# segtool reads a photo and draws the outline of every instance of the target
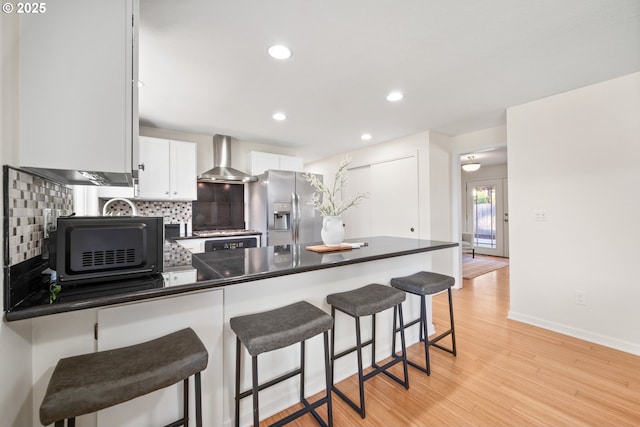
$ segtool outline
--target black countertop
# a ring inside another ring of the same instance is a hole
[[[320,242],[208,252],[191,255],[192,268],[197,269],[197,280],[193,283],[171,286],[164,282],[161,275],[67,287],[63,286],[53,302],[49,302],[49,292],[35,295],[5,314],[7,322],[47,315],[154,298],[206,289],[210,289],[269,278],[407,255],[455,247],[459,243],[380,236],[347,241],[356,242],[365,242],[368,246],[326,253],[318,253],[307,250],[305,246],[322,244]]]

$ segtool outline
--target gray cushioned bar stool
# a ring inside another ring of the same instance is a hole
[[[420,296],[421,302],[420,317],[410,322],[406,323],[405,328],[416,324],[420,324],[420,341],[424,342],[425,362],[425,368],[408,359],[409,364],[430,376],[430,368],[429,347],[433,346],[450,353],[456,356],[456,347],[451,288],[455,283],[455,279],[449,276],[431,272],[421,271],[409,276],[396,278],[391,278],[391,286],[412,294]],[[448,296],[450,320],[450,328],[430,340],[428,337],[426,315],[426,295],[433,295],[446,290],[448,291]],[[451,335],[452,343],[452,349],[445,348],[437,342],[449,335]]]
[[[259,423],[259,406],[258,393],[262,390],[300,374],[300,401],[305,407],[271,425],[276,426],[283,425],[307,413],[311,413],[321,426],[332,426],[331,390],[331,380],[328,343],[328,332],[332,327],[334,319],[324,311],[305,301],[301,301],[279,308],[264,312],[235,317],[230,319],[230,326],[237,336],[236,354],[235,425],[239,427],[240,407],[241,399],[253,395],[253,424],[257,427]],[[325,376],[326,384],[326,396],[310,404],[305,397],[304,386],[305,358],[305,341],[321,333],[324,334]],[[263,384],[258,384],[258,364],[257,359],[259,354],[286,347],[300,342],[300,367]],[[240,391],[241,351],[241,342],[245,346],[252,359],[252,388],[243,392]],[[325,423],[315,410],[326,402],[327,408],[327,422]]]
[[[208,352],[192,328],[187,328],[141,344],[61,359],[55,368],[40,408],[40,421],[44,425],[55,423],[55,427],[62,427],[66,418],[68,427],[75,427],[75,417],[101,410],[169,386],[182,381],[184,386],[183,396],[184,412],[182,418],[168,425],[167,427],[188,426],[189,391],[189,376],[195,376],[196,407],[196,426],[202,426],[201,396],[201,383],[200,372],[206,368],[208,363]]]
[[[383,373],[408,389],[409,388],[402,308],[402,303],[405,299],[405,293],[391,287],[378,284],[371,284],[354,290],[327,295],[327,303],[332,306],[332,317],[336,317],[336,310],[355,318],[356,345],[335,355],[335,325],[332,334],[331,352],[332,372],[336,360],[355,351],[357,352],[359,395],[359,405],[354,402],[334,385],[332,390],[364,418],[366,417],[365,407],[364,382],[379,373]],[[400,326],[399,330],[401,338],[401,356],[397,355],[395,351],[395,331],[391,354],[392,360],[381,366],[376,364],[375,357],[376,314],[394,307],[394,323],[393,330],[395,330],[396,314],[399,318]],[[370,340],[362,342],[360,319],[363,316],[372,316],[372,335]],[[371,344],[372,364],[373,370],[364,375],[363,371],[362,348]],[[404,371],[404,381],[388,371],[389,367],[402,362]]]

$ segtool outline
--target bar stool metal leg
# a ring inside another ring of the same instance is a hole
[[[259,424],[259,408],[258,393],[259,389],[258,378],[258,369],[257,356],[252,356],[252,378],[253,400],[253,418],[254,426],[257,427]]]
[[[394,307],[394,316],[393,335],[395,340],[396,326],[395,328],[396,310],[401,327],[396,331],[401,333],[401,356],[395,355],[395,344],[392,344],[392,360],[381,366],[375,362],[375,314],[372,315],[372,336],[370,340],[362,343],[361,326],[360,317],[354,317],[356,334],[356,346],[346,350],[336,355],[335,350],[334,339],[332,338],[331,358],[332,367],[336,360],[355,351],[357,356],[359,393],[359,405],[355,403],[333,384],[332,390],[339,396],[364,419],[366,416],[364,382],[380,372],[402,385],[407,389],[409,388],[408,371],[407,364],[403,317],[401,304],[398,305]],[[372,366],[374,370],[365,375],[363,368],[362,348],[368,345],[372,346]],[[403,380],[388,372],[388,368],[400,362],[403,364]],[[332,317],[335,317],[335,312],[336,308],[332,306]]]
[[[321,426],[332,426],[331,387],[332,376],[329,358],[329,331],[333,325],[333,318],[320,309],[304,301],[265,312],[235,317],[230,319],[230,326],[237,336],[236,347],[235,425],[240,426],[240,400],[252,394],[253,406],[253,424],[257,427],[259,423],[259,392],[296,376],[300,375],[300,402],[305,406],[270,426],[275,427],[282,426],[307,413],[311,413]],[[326,395],[311,404],[305,397],[306,340],[320,334],[324,334],[325,367]],[[262,384],[258,380],[258,355],[286,347],[300,342],[300,366]],[[252,387],[241,393],[241,374],[242,348],[241,343],[245,346],[252,360]],[[319,406],[327,404],[327,423],[320,417],[316,410]],[[290,322],[290,318],[295,318],[298,322]]]
[[[201,380],[201,374],[199,371],[195,376],[196,403],[196,426],[202,426],[202,403]]]
[[[239,427],[240,403],[240,374],[241,342],[238,337],[236,340],[236,360],[235,391],[235,427]]]

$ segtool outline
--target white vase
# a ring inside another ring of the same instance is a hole
[[[322,240],[324,245],[333,247],[338,246],[343,242],[345,233],[344,231],[342,219],[340,216],[323,216],[323,223],[321,233]]]

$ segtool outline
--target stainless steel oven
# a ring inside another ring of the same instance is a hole
[[[258,246],[258,236],[240,236],[236,237],[230,237],[210,239],[204,242],[204,251],[207,252],[221,250],[227,250],[249,248],[254,248]]]

